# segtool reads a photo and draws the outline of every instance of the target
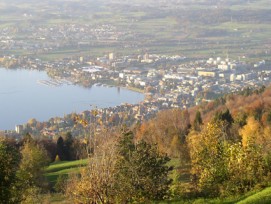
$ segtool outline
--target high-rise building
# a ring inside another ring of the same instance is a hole
[[[23,126],[21,125],[16,125],[15,128],[15,130],[17,134],[21,134],[23,131]]]
[[[113,53],[109,53],[109,60],[115,60],[115,54]]]

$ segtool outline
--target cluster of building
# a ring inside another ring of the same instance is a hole
[[[145,121],[150,119],[156,115],[159,110],[168,109],[168,106],[173,102],[169,102],[165,105],[163,101],[157,101],[149,102],[143,101],[138,104],[122,104],[118,106],[105,108],[97,108],[93,110],[87,110],[77,114],[73,113],[69,114],[62,118],[57,117],[45,122],[38,122],[33,124],[27,123],[23,125],[15,125],[15,131],[6,131],[6,133],[14,136],[18,136],[28,132],[34,135],[45,137],[52,139],[58,137],[59,133],[64,132],[71,132],[75,136],[84,135],[86,130],[89,131],[88,127],[91,128],[95,126],[96,131],[100,130],[101,126],[110,127],[121,125],[127,125],[128,127],[139,122]],[[83,125],[78,121],[74,118],[79,118],[86,121],[88,123]]]
[[[122,124],[130,125],[139,122],[150,119],[160,110],[171,108],[179,108],[184,109],[197,104],[205,100],[211,100],[226,93],[238,91],[248,86],[256,88],[270,83],[271,75],[270,65],[264,61],[260,61],[254,64],[249,64],[236,60],[217,58],[210,58],[206,60],[189,61],[184,57],[178,56],[152,55],[147,53],[143,55],[123,56],[116,56],[115,53],[109,53],[108,55],[96,58],[92,58],[84,56],[73,59],[66,59],[56,62],[43,62],[37,59],[23,58],[21,56],[21,63],[29,62],[25,65],[19,64],[20,67],[26,67],[30,65],[31,68],[42,69],[46,70],[50,76],[67,81],[71,83],[79,83],[86,86],[98,86],[104,84],[129,88],[143,92],[145,95],[145,100],[138,104],[123,104],[119,106],[101,109],[97,109],[100,113],[95,116],[95,120],[101,124],[111,126]],[[71,131],[75,134],[80,132],[80,129],[76,128],[71,116],[67,118],[52,120],[39,130],[35,127],[25,126],[16,126],[16,132],[20,133],[26,130],[38,131],[46,135],[53,135],[63,131]],[[20,59],[13,56],[0,57],[0,63],[4,61],[8,58],[18,62]],[[86,111],[78,115],[84,118],[90,118],[92,112]]]
[[[91,46],[95,41],[95,44],[100,43],[112,43],[131,38],[134,34],[130,31],[122,30],[110,24],[103,24],[94,26],[89,24],[60,24],[48,26],[42,26],[34,24],[27,27],[22,27],[19,25],[0,28],[0,50],[23,50],[32,53],[45,53],[50,52],[57,49],[65,47],[80,47]],[[24,37],[17,38],[18,34],[22,34]]]

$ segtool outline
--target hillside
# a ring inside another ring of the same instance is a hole
[[[240,92],[236,93],[227,94],[224,96],[213,101],[204,103],[198,106],[196,106],[190,109],[189,112],[192,119],[194,118],[197,110],[201,112],[204,123],[209,122],[216,112],[222,111],[228,108],[234,118],[239,118],[237,117],[252,115],[256,117],[260,121],[264,124],[268,124],[267,123],[269,119],[269,115],[271,110],[271,88],[270,86],[266,88],[264,87],[258,90],[255,90],[247,88]]]
[[[271,203],[271,187],[269,187],[265,189],[246,198],[238,202],[238,204],[267,204]]]
[[[254,203],[268,203],[270,199],[271,145],[271,87],[263,87],[258,90],[246,89],[238,93],[226,95],[214,101],[199,105],[187,110],[173,109],[160,111],[154,118],[129,128],[102,129],[96,132],[94,141],[92,136],[85,139],[74,137],[69,133],[59,137],[57,141],[33,139],[28,133],[20,143],[12,140],[0,139],[0,156],[5,159],[8,154],[8,160],[0,160],[1,169],[5,170],[1,174],[5,175],[6,169],[13,165],[13,169],[10,186],[17,185],[27,186],[26,190],[18,189],[20,193],[16,194],[26,196],[30,199],[48,199],[52,202],[79,202],[91,201],[99,203],[100,199],[107,200],[114,204],[116,200],[121,200],[131,203],[139,201],[149,202],[188,203]],[[49,163],[48,157],[49,153],[51,157],[51,166],[46,167]],[[47,195],[48,186],[46,180],[48,181],[51,195]],[[27,177],[31,177],[31,183],[27,183]],[[75,160],[81,158],[87,158],[87,154],[89,159]],[[35,193],[28,194],[35,188]],[[4,187],[8,190],[13,188]],[[15,156],[21,154],[20,158]],[[254,192],[264,189],[258,193]]]
[[[79,160],[73,161],[67,162],[69,161],[61,161],[52,163],[46,170],[45,176],[50,183],[51,187],[52,186],[56,185],[57,179],[60,175],[67,175],[71,173],[75,173],[79,171],[80,168],[86,166],[87,164],[87,159],[83,159],[85,160]]]

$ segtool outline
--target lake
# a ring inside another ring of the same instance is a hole
[[[79,113],[85,110],[91,109],[91,104],[100,108],[111,107],[125,103],[135,104],[143,100],[145,95],[125,89],[114,87],[92,86],[90,89],[75,85],[69,85],[68,83],[58,84],[58,82],[50,82],[50,79],[45,72],[33,70],[20,70],[22,69],[10,70],[0,68],[0,130],[13,130],[16,125],[27,123],[29,119],[34,118],[40,121],[46,121],[53,117],[60,116],[60,117],[73,112]]]

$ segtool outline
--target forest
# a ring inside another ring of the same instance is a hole
[[[58,141],[37,139],[28,134],[20,141],[4,138],[0,139],[0,203],[45,203],[52,195],[61,196],[64,201],[75,203],[144,203],[183,202],[192,203],[198,199],[227,199],[231,197],[239,197],[256,190],[260,190],[270,186],[271,176],[271,87],[263,87],[257,90],[247,88],[237,93],[229,94],[217,99],[186,110],[174,109],[161,111],[151,120],[129,127],[102,128],[98,131],[92,131],[90,135],[84,138],[74,137],[69,133],[59,136]],[[53,182],[48,181],[45,173],[48,166],[63,161],[82,160],[86,161],[85,165],[80,166],[76,171],[62,174]],[[77,123],[87,123],[83,119],[77,118]]]

